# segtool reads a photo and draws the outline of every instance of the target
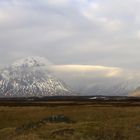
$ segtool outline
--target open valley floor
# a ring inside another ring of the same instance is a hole
[[[60,140],[140,140],[140,110],[139,101],[117,101],[113,100],[106,101],[102,100],[90,101],[64,101],[65,100],[57,101],[45,101],[41,102],[37,101],[35,102],[31,101],[19,103],[20,102],[7,101],[7,106],[5,101],[1,101],[0,112],[0,140]]]

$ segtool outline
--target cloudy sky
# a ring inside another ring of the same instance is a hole
[[[139,71],[140,69],[140,16],[140,0],[114,0],[116,1],[108,0],[0,0],[0,67],[10,64],[16,60],[24,57],[33,56],[39,56],[47,58],[52,65],[51,70],[58,76],[74,86],[78,83],[77,89],[85,86],[86,81],[89,88],[93,87],[97,83],[101,85],[110,79],[110,84],[118,79],[134,79],[136,82],[136,77],[140,77]]]
[[[86,65],[96,65],[112,67],[116,67],[128,69],[140,69],[140,25],[140,1],[138,0],[118,0],[113,1],[111,0],[41,0],[1,0],[0,3],[0,65],[8,64],[17,59],[28,56],[41,56],[45,57],[54,63],[60,65],[68,64],[69,65],[73,64]]]

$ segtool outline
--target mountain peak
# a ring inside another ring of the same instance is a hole
[[[71,95],[71,93],[68,89],[66,85],[61,81],[51,74],[51,72],[43,68],[42,67],[42,66],[46,66],[52,64],[44,58],[40,57],[28,57],[17,61],[13,64],[7,68],[3,68],[0,73],[0,96],[9,97],[21,97],[40,96],[52,96],[67,95]]]
[[[23,59],[18,60],[11,65],[13,67],[31,67],[42,66],[51,65],[51,61],[50,63],[46,58],[42,57],[34,56],[30,56],[32,57],[21,58]]]

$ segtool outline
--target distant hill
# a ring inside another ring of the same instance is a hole
[[[137,87],[139,88],[135,88],[137,89],[133,91],[130,95],[131,96],[139,96],[140,98],[140,87]]]

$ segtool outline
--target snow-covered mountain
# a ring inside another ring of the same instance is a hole
[[[0,71],[0,96],[5,97],[21,97],[40,96],[50,96],[67,95],[71,95],[71,93],[67,87],[63,82],[59,80],[54,76],[47,70],[45,69],[48,65],[52,64],[45,59],[40,57],[27,57],[29,58],[22,59],[18,61],[17,61],[10,66],[5,68]]]
[[[90,96],[91,94],[98,95],[106,95],[113,96],[111,95],[116,96],[126,96],[130,94],[130,93],[134,91],[139,84],[138,82],[137,84],[137,82],[125,79],[122,80],[121,78],[120,81],[117,81],[118,79],[117,80],[113,79],[112,80],[110,79],[107,81],[104,80],[99,83],[96,84],[95,82],[86,88],[85,87],[85,92],[89,94]]]
[[[87,75],[83,73],[78,75],[78,73],[70,72],[67,69],[66,72],[58,72],[59,69],[54,69],[53,65],[47,60],[45,58],[37,57],[29,57],[24,59],[19,60],[7,67],[0,70],[0,97],[21,97],[42,96],[48,96],[69,95],[73,95],[70,91],[66,84],[69,85],[74,93],[80,93],[77,95],[115,95],[113,96],[118,95],[122,96],[127,95],[140,95],[139,88],[135,90],[140,84],[140,79],[136,78],[130,79],[123,75],[118,77],[109,77],[101,76],[99,77],[90,72],[88,76]],[[55,77],[59,77],[59,81],[57,78]]]
[[[64,76],[62,76],[64,74],[57,74],[56,76],[60,78],[62,77],[62,80],[69,85],[74,92],[79,93],[79,95],[101,95],[118,96],[123,96],[130,95],[136,88],[140,86],[140,79],[138,78],[132,78],[127,77],[127,73],[126,75],[122,74],[121,76],[115,77],[99,77],[92,75],[90,76],[89,74],[88,76],[84,75],[81,76],[76,73],[75,76],[71,77],[69,75],[71,74],[67,73],[66,72]]]
[[[135,90],[138,85],[137,83],[135,84],[130,81],[125,81],[121,82],[121,80],[118,84],[117,81],[115,84],[115,81],[111,83],[111,81],[107,82],[109,81],[105,82],[105,80],[103,84],[102,81],[100,84],[95,82],[89,86],[85,87],[84,91],[83,92],[84,95],[85,93],[89,95],[101,95],[116,96],[126,96],[128,95]]]

